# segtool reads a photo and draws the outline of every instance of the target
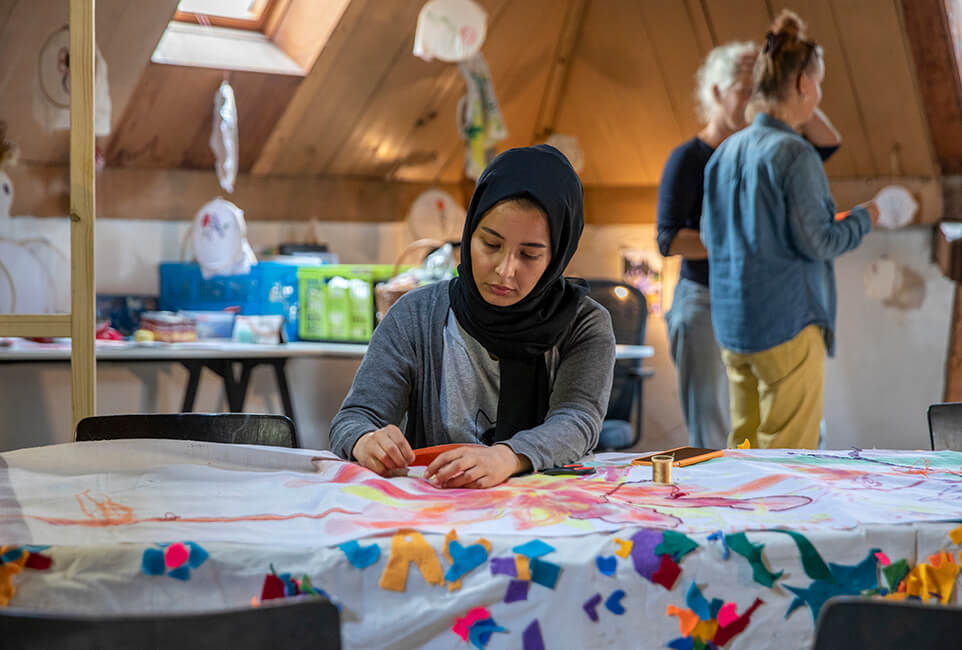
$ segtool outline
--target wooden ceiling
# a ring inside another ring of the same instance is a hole
[[[488,12],[488,36],[483,48],[510,134],[499,148],[537,143],[552,131],[578,136],[585,154],[584,183],[588,186],[650,195],[670,149],[699,130],[693,107],[693,74],[712,46],[735,39],[760,41],[780,4],[765,0],[477,0]],[[422,61],[411,54],[420,0],[351,0],[305,77],[230,71],[239,109],[241,170],[254,177],[329,176],[386,181],[455,183],[461,180],[463,145],[455,126],[455,108],[465,89],[457,65]],[[946,161],[940,160],[933,145],[904,15],[903,0],[794,0],[791,5],[809,24],[811,35],[824,46],[826,62],[823,108],[842,133],[846,143],[826,167],[833,179],[896,177],[935,178]],[[98,42],[108,64],[113,107],[112,134],[100,140],[109,168],[211,169],[213,161],[208,145],[213,92],[224,75],[221,71],[150,63],[149,58],[178,0],[97,0]],[[47,35],[66,22],[66,0],[0,0],[0,112],[28,164],[61,165],[67,161],[67,133],[44,131],[33,121],[31,107],[36,54]],[[943,0],[910,0],[929,5]]]

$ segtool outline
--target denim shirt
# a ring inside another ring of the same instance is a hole
[[[844,220],[834,221],[836,209],[821,159],[815,149],[785,122],[766,114],[759,114],[750,126],[724,140],[706,166],[701,235],[709,255],[712,319],[717,340],[723,347],[738,353],[758,353],[790,340],[811,323],[822,327],[829,356],[833,355],[837,297],[833,259],[858,245],[872,225],[866,208],[855,208]]]

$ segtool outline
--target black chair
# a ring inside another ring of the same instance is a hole
[[[927,414],[931,446],[932,450],[953,450],[962,451],[962,403],[939,403],[930,405]]]
[[[822,607],[816,625],[813,650],[853,650],[863,648],[875,650],[941,650],[957,643],[962,631],[962,608],[937,604],[924,604],[918,601],[893,601],[874,598],[850,597],[830,598]]]
[[[212,648],[229,648],[233,650],[259,650],[263,648],[282,648],[292,650],[324,648],[337,649],[341,647],[338,609],[325,598],[312,596],[263,602],[260,606],[195,614],[171,614],[120,616],[65,615],[34,611],[0,608],[0,646],[6,650],[206,650]]]
[[[108,440],[130,438],[159,438],[221,443],[254,444],[294,448],[298,446],[294,422],[284,415],[235,413],[174,413],[170,414],[132,414],[93,416],[82,419],[77,426],[76,441]]]
[[[612,390],[603,428],[607,432],[606,438],[619,438],[629,442],[607,447],[613,449],[626,449],[635,445],[641,440],[643,413],[643,380],[652,376],[654,371],[642,367],[641,359],[616,360]],[[646,323],[648,311],[646,298],[640,290],[622,282],[603,279],[591,279],[589,283],[589,296],[606,308],[611,316],[616,343],[626,345],[644,345]],[[634,427],[630,424],[634,418]]]

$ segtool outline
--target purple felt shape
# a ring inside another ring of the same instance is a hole
[[[597,593],[583,604],[583,608],[591,620],[595,622],[599,622],[599,617],[596,609],[602,600],[601,594]]]
[[[660,563],[660,557],[656,555],[654,549],[662,542],[663,536],[661,530],[643,529],[632,536],[633,546],[631,552],[631,556],[636,572],[651,582],[654,573],[658,570]]]
[[[527,626],[523,632],[522,640],[523,644],[523,650],[546,650],[538,621],[535,620]]]
[[[522,600],[527,600],[530,583],[529,581],[521,580],[513,580],[509,583],[504,600],[505,603],[509,603]]]
[[[515,559],[512,557],[502,558],[504,557],[496,557],[490,559],[490,567],[492,575],[497,575],[499,574],[517,577],[517,567]]]

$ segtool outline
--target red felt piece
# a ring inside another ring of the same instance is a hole
[[[261,601],[279,598],[283,598],[285,595],[285,584],[280,578],[272,574],[265,575],[265,580],[262,588]]]
[[[37,553],[29,553],[25,565],[28,568],[39,570],[46,570],[52,565],[52,559],[48,556]]]
[[[725,627],[719,627],[714,637],[713,641],[717,646],[721,646],[725,644],[745,629],[750,621],[751,614],[764,602],[756,598],[753,604],[740,616]]]
[[[177,542],[172,544],[165,549],[165,564],[168,569],[175,569],[184,565],[189,559],[190,552],[182,542]]]
[[[662,585],[666,590],[671,590],[681,571],[680,566],[667,554],[662,554],[659,567],[652,576],[652,582]]]

